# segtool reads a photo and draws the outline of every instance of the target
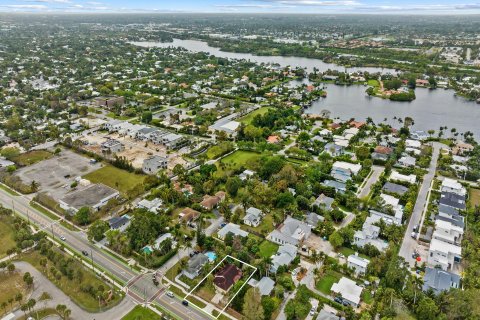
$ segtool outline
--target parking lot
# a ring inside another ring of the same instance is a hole
[[[25,184],[30,184],[33,180],[40,184],[39,191],[46,192],[56,199],[60,199],[70,190],[70,186],[76,177],[81,176],[101,168],[101,164],[97,163],[90,163],[90,159],[81,155],[75,153],[69,150],[62,150],[61,154],[51,158],[17,170],[16,175],[20,177]]]

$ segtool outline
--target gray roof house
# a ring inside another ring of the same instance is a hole
[[[408,191],[408,188],[402,185],[390,182],[386,182],[382,189],[382,190],[390,193],[394,193],[399,195],[403,195],[404,194]]]
[[[435,294],[439,294],[443,291],[447,291],[453,288],[460,288],[460,276],[440,269],[427,267],[425,270],[424,283],[422,289],[425,292],[432,289]]]
[[[251,279],[248,283],[249,285],[258,289],[260,294],[263,296],[267,296],[271,293],[274,288],[275,284],[275,281],[268,277],[263,277],[262,279],[258,281],[254,279]]]
[[[192,279],[193,279],[199,275],[201,270],[209,261],[208,257],[202,253],[201,253],[194,255],[188,262],[187,268],[183,272],[183,273],[187,278]]]
[[[334,314],[329,312],[324,309],[322,309],[319,313],[316,319],[317,320],[340,320],[341,318]]]
[[[281,245],[290,244],[296,246],[311,235],[311,227],[303,222],[288,216],[280,228],[273,231],[267,236],[267,240],[274,242]]]
[[[262,212],[261,210],[254,207],[250,207],[246,210],[246,214],[243,220],[244,224],[254,227],[256,227],[261,223],[262,217]]]
[[[339,192],[345,192],[346,190],[346,185],[345,183],[333,180],[325,180],[323,183],[324,186],[335,188],[336,191]]]
[[[276,273],[279,267],[282,266],[288,266],[294,260],[297,255],[297,249],[294,245],[286,244],[279,247],[276,254],[272,257],[272,263],[270,269],[271,272]]]
[[[154,155],[147,158],[143,161],[142,170],[147,174],[157,174],[160,169],[166,169],[168,164],[168,162],[167,158],[159,156]]]
[[[323,222],[325,220],[324,217],[317,214],[313,212],[309,212],[306,217],[305,221],[307,224],[308,225],[313,228],[316,228],[319,222]]]
[[[318,198],[314,201],[313,205],[315,205],[324,209],[328,211],[332,210],[332,205],[334,201],[334,199],[327,196],[322,193],[321,195],[317,197]]]
[[[218,231],[218,237],[223,240],[228,233],[232,233],[235,236],[245,237],[248,236],[248,232],[241,229],[239,225],[231,223],[229,223],[226,225]]]

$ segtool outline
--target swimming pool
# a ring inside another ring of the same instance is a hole
[[[211,262],[215,261],[217,256],[215,252],[211,251],[210,252],[206,252],[205,254],[208,258],[210,262]]]

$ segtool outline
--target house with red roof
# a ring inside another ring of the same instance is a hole
[[[243,273],[238,267],[233,264],[227,264],[216,274],[213,281],[216,288],[220,293],[226,294],[235,283],[241,279]]]

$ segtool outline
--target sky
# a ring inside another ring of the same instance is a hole
[[[370,0],[180,0],[174,1],[168,0],[42,0],[0,0],[0,12],[40,12],[107,13],[138,13],[193,12],[204,13],[208,12],[219,13],[298,13],[339,14],[358,14],[362,13],[371,14],[480,14],[480,0]]]

